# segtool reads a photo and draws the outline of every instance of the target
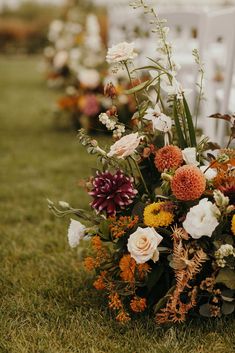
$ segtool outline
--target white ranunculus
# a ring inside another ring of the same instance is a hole
[[[191,165],[198,166],[199,164],[199,163],[196,158],[197,156],[196,148],[194,147],[189,147],[182,150],[183,158],[184,160],[187,165]]]
[[[81,69],[78,74],[78,78],[81,84],[92,89],[96,88],[99,85],[100,81],[100,76],[98,71],[94,69]]]
[[[133,60],[137,55],[134,50],[134,43],[120,42],[122,43],[120,43],[109,48],[106,57],[106,61],[111,64],[112,63],[117,63],[129,60]]]
[[[190,209],[186,216],[186,218],[183,224],[184,229],[193,237],[191,238],[198,239],[202,237],[202,236],[206,236],[210,237],[215,229],[219,223],[217,219],[220,214],[220,212],[216,205],[211,202],[206,198],[203,198],[199,203],[199,204],[191,208]]]
[[[55,68],[59,69],[66,65],[68,60],[68,52],[64,50],[62,51],[60,51],[55,55],[53,63],[55,67]]]
[[[151,227],[144,228],[138,227],[136,231],[129,236],[127,247],[130,254],[135,260],[138,264],[146,262],[151,259],[155,262],[159,260],[159,255],[158,246],[163,239],[161,235],[157,233],[155,229]]]
[[[112,157],[115,156],[120,159],[127,157],[134,153],[140,142],[141,138],[140,136],[139,138],[138,132],[136,133],[132,133],[125,136],[124,136],[116,142],[111,146],[110,151],[107,155],[108,157]]]
[[[71,248],[73,248],[77,246],[82,238],[84,237],[86,227],[78,221],[71,219],[71,222],[69,226],[68,233],[68,241]]]
[[[217,175],[217,173],[216,169],[212,168],[208,168],[208,166],[201,166],[200,169],[202,171],[205,176],[207,180],[210,180],[214,179]]]

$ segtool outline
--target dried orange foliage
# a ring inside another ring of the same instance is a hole
[[[123,236],[127,231],[131,229],[137,224],[139,220],[138,216],[131,217],[127,216],[121,216],[121,217],[117,219],[116,217],[111,217],[108,219],[112,222],[109,227],[112,234],[113,238],[119,238]]]
[[[189,285],[189,281],[195,277],[197,273],[199,273],[203,264],[207,260],[207,256],[202,249],[196,250],[191,249],[188,247],[184,247],[182,241],[174,239],[173,261],[172,265],[175,271],[176,283],[176,287],[173,293],[170,297],[165,308],[156,316],[156,320],[158,323],[181,322],[185,321],[188,311],[196,305],[197,287],[193,287],[193,288]],[[183,294],[187,295],[187,299],[184,304],[181,300],[181,295]]]

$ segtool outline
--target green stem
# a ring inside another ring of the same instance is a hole
[[[147,194],[149,195],[149,191],[146,184],[140,169],[138,164],[136,160],[132,157],[131,158],[134,162],[136,168],[138,172],[144,187]]]
[[[125,67],[129,78],[132,89],[134,87],[133,84],[129,68],[128,69],[127,61],[123,61]],[[138,98],[136,92],[134,92],[134,96],[136,103],[139,115],[140,118],[140,108]]]

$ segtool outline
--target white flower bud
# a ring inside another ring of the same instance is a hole
[[[220,207],[224,207],[228,206],[229,202],[229,198],[223,194],[220,190],[214,190],[213,195],[217,206]]]

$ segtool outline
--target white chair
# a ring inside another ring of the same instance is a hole
[[[206,100],[203,105],[203,108],[201,113],[200,122],[205,134],[218,143],[223,146],[226,142],[225,139],[227,122],[221,120],[219,121],[213,119],[207,118],[210,115],[219,112],[223,114],[229,112],[229,103],[234,64],[235,50],[235,8],[229,8],[216,11],[207,14],[207,17],[204,30],[204,34],[202,39],[201,52],[202,59],[205,63],[205,86],[204,90],[206,95]],[[218,102],[218,83],[215,79],[215,62],[218,62],[218,58],[223,71],[223,78],[220,90],[220,95],[221,99]],[[213,51],[213,49],[218,48]]]

